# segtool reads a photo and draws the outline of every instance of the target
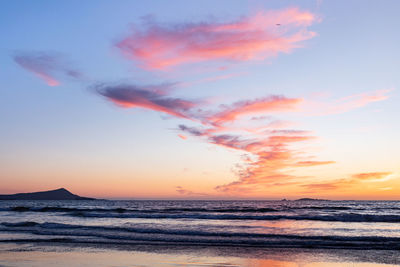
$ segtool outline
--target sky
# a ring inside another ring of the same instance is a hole
[[[17,1],[4,1],[0,10],[0,93],[0,193],[4,194],[64,188],[82,196],[122,199],[273,199],[306,197],[336,199],[398,199],[400,194],[400,104],[400,70],[398,1],[287,1],[76,1]]]

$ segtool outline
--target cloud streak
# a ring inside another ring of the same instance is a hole
[[[361,183],[370,182],[383,182],[388,180],[392,178],[393,174],[392,172],[370,172],[366,173],[360,173],[354,174],[347,178],[338,179],[330,181],[325,183],[307,184],[303,184],[302,187],[312,190],[331,190],[341,188],[346,189],[351,188],[355,186],[359,186]]]
[[[213,124],[218,125],[228,122],[235,121],[237,118],[248,115],[252,115],[270,113],[276,112],[295,111],[297,107],[303,100],[299,98],[288,98],[284,96],[273,95],[267,97],[255,99],[255,100],[240,101],[233,104],[229,106],[223,106],[222,111],[212,115],[207,119],[213,123]]]
[[[245,146],[245,150],[251,153],[256,159],[248,164],[237,173],[238,177],[238,180],[228,184],[218,186],[214,189],[218,191],[228,193],[248,193],[257,190],[261,187],[267,188],[269,186],[274,186],[278,183],[285,185],[297,177],[292,175],[288,172],[290,168],[296,168],[304,165],[299,165],[300,153],[294,149],[290,147],[290,144],[312,140],[315,137],[304,135],[299,136],[270,136],[265,142],[254,143],[251,145]]]
[[[191,196],[208,196],[208,194],[195,192],[186,189],[181,186],[176,186],[176,190],[180,195]]]
[[[249,136],[237,134],[221,133],[212,129],[204,129],[180,125],[179,130],[193,136],[203,138],[206,142],[245,153],[242,163],[236,166],[235,173],[239,180],[214,188],[219,192],[223,193],[248,194],[260,187],[272,186],[277,184],[286,185],[292,180],[298,177],[288,174],[287,170],[291,168],[304,167],[308,167],[320,165],[333,164],[333,161],[309,161],[303,160],[300,152],[290,147],[293,144],[312,141],[316,137],[309,135],[308,131],[282,129],[267,131],[262,135],[253,135]],[[223,131],[230,131],[229,127]]]
[[[276,186],[298,185],[302,189],[302,178],[294,174],[296,169],[336,164],[334,160],[309,160],[316,158],[297,147],[302,144],[311,142],[317,139],[311,132],[292,128],[292,122],[275,119],[271,115],[286,113],[301,115],[323,115],[343,113],[387,98],[388,90],[383,90],[355,95],[328,101],[314,101],[296,97],[291,98],[281,95],[272,95],[220,105],[212,110],[206,109],[201,102],[171,97],[164,87],[155,91],[150,86],[103,86],[99,93],[118,105],[125,108],[138,107],[165,113],[176,117],[188,119],[202,126],[195,127],[182,124],[178,126],[178,136],[183,139],[194,136],[210,144],[217,145],[244,154],[241,163],[237,165],[235,170],[237,180],[214,188],[219,192],[250,193],[255,190]],[[301,46],[302,42],[316,36],[308,28],[318,20],[314,14],[294,7],[280,10],[264,11],[229,22],[211,22],[163,24],[147,18],[142,25],[134,27],[128,36],[121,39],[115,45],[125,57],[138,63],[140,67],[149,70],[163,70],[180,65],[202,62],[241,62],[267,59],[282,53],[288,53]],[[345,183],[343,179],[334,183],[308,184],[309,188],[333,189]],[[177,192],[188,195],[192,192],[177,186]],[[223,79],[231,77],[217,75],[215,79]],[[361,181],[361,177],[351,177],[350,180]],[[203,81],[214,81],[213,77]],[[245,126],[236,125],[243,121]]]
[[[13,57],[14,60],[19,66],[32,73],[44,81],[47,85],[52,86],[57,86],[61,84],[59,77],[64,77],[71,78],[77,80],[81,80],[83,77],[82,73],[68,66],[61,55],[56,53],[44,52],[16,52]]]
[[[98,93],[119,106],[125,108],[140,108],[149,109],[171,115],[176,117],[190,119],[189,110],[198,105],[196,102],[168,96],[167,92],[171,89],[172,84],[162,84],[154,86],[122,85],[111,85],[102,84],[94,86],[94,88]]]
[[[243,161],[234,169],[238,180],[214,188],[220,193],[249,194],[263,189],[280,186],[292,186],[297,185],[299,189],[306,188],[310,190],[331,190],[344,186],[353,185],[362,181],[372,181],[386,177],[390,173],[361,173],[348,178],[326,183],[303,184],[300,176],[293,174],[296,169],[308,167],[322,166],[337,163],[331,160],[310,160],[313,156],[295,147],[299,144],[311,142],[318,138],[308,131],[284,128],[291,125],[287,122],[274,119],[271,114],[278,112],[285,112],[298,113],[303,111],[298,107],[304,100],[300,98],[290,98],[283,96],[270,96],[248,100],[244,100],[228,105],[220,105],[217,111],[203,110],[204,102],[171,97],[172,84],[165,83],[151,86],[125,85],[109,85],[101,84],[94,87],[98,93],[119,106],[125,108],[142,108],[164,113],[179,118],[183,118],[202,125],[201,127],[195,127],[182,124],[178,126],[178,136],[183,139],[192,136],[199,138],[208,143],[244,153]],[[269,121],[264,127],[253,129],[235,127],[232,123],[242,120],[249,122],[264,123],[264,120],[252,120],[254,115],[264,115]],[[384,99],[383,97],[367,95],[360,97],[368,99],[363,104]],[[189,195],[190,192],[182,188],[176,188],[180,194]],[[355,97],[349,97],[352,102]]]
[[[317,116],[326,115],[339,114],[343,113],[359,108],[363,107],[371,103],[382,101],[388,99],[388,94],[394,89],[382,89],[379,90],[352,95],[331,101],[314,101],[310,100],[304,102],[304,104],[301,108],[311,115],[319,115]],[[318,113],[315,112],[318,111]]]
[[[314,32],[308,30],[308,26],[312,25],[316,20],[315,15],[307,11],[302,11],[297,8],[289,8],[280,10],[261,11],[252,16],[243,17],[235,21],[222,23],[213,22],[183,23],[171,25],[158,23],[148,18],[144,22],[142,27],[134,27],[129,35],[115,44],[128,59],[139,61],[142,67],[148,69],[164,69],[171,66],[209,60],[239,61],[260,60],[274,56],[280,53],[289,53],[295,48],[300,47],[302,42],[315,36]]]
[[[299,167],[308,167],[324,165],[332,164],[337,163],[334,161],[300,161],[294,164]]]

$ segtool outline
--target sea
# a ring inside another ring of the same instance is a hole
[[[312,200],[296,201],[165,201],[132,200],[126,201],[100,200],[76,201],[19,201],[0,201],[0,243],[49,243],[110,245],[114,244],[130,246],[142,244],[151,245],[248,247],[328,249],[400,250],[400,201],[316,201]]]

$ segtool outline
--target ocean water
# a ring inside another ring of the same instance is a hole
[[[281,248],[400,250],[400,202],[396,201],[114,201],[94,200],[92,201],[0,201],[0,242],[5,243],[53,243],[113,245],[138,245],[211,246],[254,247]]]

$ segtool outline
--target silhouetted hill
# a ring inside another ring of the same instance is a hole
[[[307,198],[301,198],[294,201],[330,201],[326,199],[321,199]]]
[[[67,190],[63,188],[62,188],[54,190],[37,192],[27,193],[22,193],[7,195],[0,195],[0,200],[94,200],[94,198],[91,198],[83,197],[73,194]]]

